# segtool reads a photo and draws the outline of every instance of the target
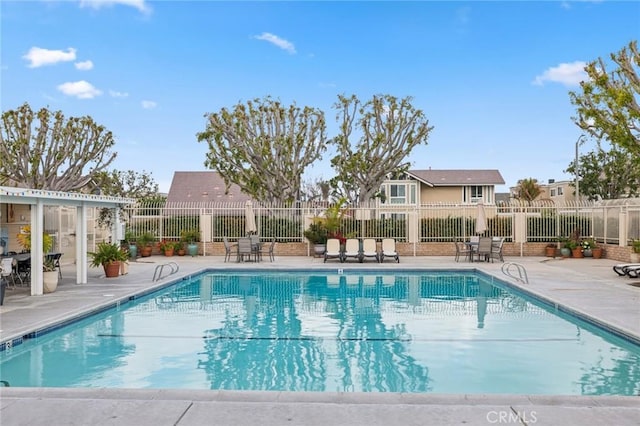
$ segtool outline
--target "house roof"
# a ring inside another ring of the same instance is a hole
[[[447,186],[476,185],[504,185],[505,181],[498,170],[437,170],[430,169],[426,170],[409,170],[406,174],[432,187]]]
[[[243,203],[252,198],[247,195],[242,193],[238,185],[232,184],[227,193],[225,183],[220,174],[214,171],[175,171],[167,199],[167,203],[184,203],[239,202]]]

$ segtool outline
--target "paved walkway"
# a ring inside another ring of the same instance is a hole
[[[0,423],[4,425],[89,425],[102,424],[125,425],[298,425],[483,425],[492,424],[589,425],[638,425],[640,417],[640,397],[586,397],[564,396],[409,394],[251,392],[212,391],[25,388],[0,388]],[[62,281],[54,293],[38,297],[30,296],[26,289],[8,290],[4,305],[0,309],[0,342],[9,341],[50,325],[129,297],[141,291],[164,285],[151,282],[155,268],[170,259],[181,267],[175,277],[193,274],[205,268],[303,268],[307,269],[340,268],[378,268],[376,263],[357,264],[323,263],[321,259],[301,257],[278,257],[275,263],[264,262],[256,265],[224,263],[222,257],[154,257],[130,264],[129,275],[106,280],[101,270],[89,269],[89,284],[76,285],[74,265],[64,265]],[[525,265],[530,284],[520,286],[525,290],[582,314],[640,341],[640,287],[629,285],[639,280],[618,277],[611,269],[616,262],[603,259],[555,259],[528,257],[504,259]],[[501,264],[454,263],[451,257],[405,257],[400,264],[386,263],[380,267],[385,269],[430,268],[444,269],[475,268],[502,278]]]

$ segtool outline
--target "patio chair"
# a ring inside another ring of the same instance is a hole
[[[238,238],[237,248],[238,262],[244,261],[248,258],[249,261],[252,261],[252,257],[257,254],[254,249],[250,238],[246,237]]]
[[[13,284],[14,288],[16,284],[16,277],[23,285],[22,279],[18,273],[17,275],[16,263],[12,257],[6,257],[1,259],[0,266],[0,273],[1,277],[5,279],[8,285],[9,278]]]
[[[498,237],[493,237],[492,240],[492,244],[490,254],[489,256],[492,262],[492,264],[494,259],[498,259],[502,262],[504,262],[502,250],[504,241],[504,238]]]
[[[477,256],[477,260],[488,261],[491,255],[492,245],[492,237],[480,237],[477,249],[474,254]]]
[[[275,260],[274,253],[274,251],[276,240],[274,237],[271,242],[270,242],[268,246],[261,245],[260,248],[260,258],[262,258],[262,256],[265,251],[265,247],[268,247],[267,251],[266,249],[266,253],[269,257],[271,263]]]
[[[250,234],[249,237],[256,261],[260,261],[261,260],[262,248],[262,243],[261,243],[259,235],[255,234]]]
[[[399,264],[399,256],[396,250],[396,244],[395,239],[391,238],[386,238],[382,240],[382,247],[380,255],[380,263],[384,262],[385,257],[389,257],[394,259]]]
[[[230,258],[232,250],[232,246],[227,237],[223,237],[223,242],[225,250],[225,257],[224,262],[226,262],[230,260]]]
[[[326,249],[324,255],[324,262],[326,263],[327,259],[336,258],[341,262],[343,262],[343,254],[341,250],[340,244],[340,240],[336,238],[328,238],[326,244]]]
[[[454,241],[456,251],[455,254],[455,261],[458,262],[460,258],[461,255],[464,255],[466,260],[471,260],[471,258],[473,251],[469,246],[465,246],[464,243],[458,240]]]
[[[349,258],[353,258],[357,260],[361,263],[363,262],[363,258],[359,240],[355,238],[347,238],[345,245],[345,249],[343,253],[343,261],[345,261]]]
[[[369,258],[374,258],[379,264],[379,254],[377,250],[377,246],[375,238],[365,238],[363,241],[362,259]]]
[[[46,255],[46,258],[51,260],[53,262],[53,266],[58,269],[58,275],[61,280],[62,278],[60,262],[60,259],[63,254],[64,253],[54,253]]]

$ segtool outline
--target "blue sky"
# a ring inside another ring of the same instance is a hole
[[[363,101],[378,93],[413,97],[413,106],[423,110],[433,128],[428,145],[415,150],[410,158],[413,169],[499,169],[507,184],[496,189],[504,193],[520,179],[532,177],[542,182],[573,178],[563,171],[575,157],[575,142],[581,133],[571,119],[575,112],[568,95],[584,77],[583,64],[618,51],[640,35],[640,2],[625,1],[455,2],[297,2],[147,1],[142,0],[48,1],[1,1],[1,69],[0,100],[3,112],[28,102],[34,110],[45,106],[69,116],[89,115],[114,133],[118,157],[113,168],[150,171],[162,191],[168,191],[174,171],[203,170],[207,145],[197,142],[195,134],[205,129],[204,114],[268,95],[287,103],[320,108],[325,112],[329,138],[337,133],[334,105],[339,94],[356,95]],[[330,153],[304,176],[331,178]],[[580,152],[588,152],[590,142]]]

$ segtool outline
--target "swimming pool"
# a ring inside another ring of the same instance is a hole
[[[0,378],[12,386],[215,389],[313,391],[560,394],[571,395],[636,395],[640,389],[640,347],[516,294],[495,278],[475,272],[375,272],[333,274],[277,271],[260,273],[246,271],[230,273],[209,272],[189,279],[6,350],[0,356]]]

